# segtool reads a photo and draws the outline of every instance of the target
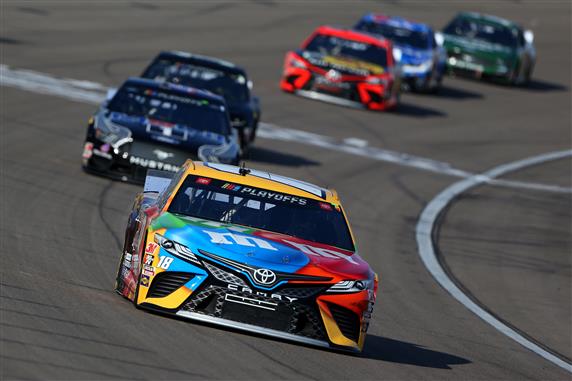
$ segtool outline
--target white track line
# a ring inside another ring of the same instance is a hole
[[[474,187],[490,182],[490,180],[500,176],[526,167],[572,156],[572,150],[561,151],[549,153],[498,166],[480,175],[474,175],[453,184],[445,189],[429,202],[422,212],[416,228],[416,238],[420,256],[425,266],[438,283],[457,300],[479,317],[505,335],[554,364],[572,373],[572,364],[564,361],[540,347],[500,321],[483,309],[457,287],[444,270],[437,258],[432,235],[437,220],[445,208],[459,195]]]
[[[475,174],[454,167],[448,163],[389,150],[368,146],[367,141],[355,138],[337,139],[309,132],[281,127],[268,123],[259,123],[258,136],[262,138],[299,143],[363,157],[369,159],[377,160],[450,176],[465,178]],[[55,77],[51,75],[28,70],[10,68],[8,65],[0,64],[0,85],[13,87],[24,90],[41,94],[54,95],[76,101],[98,105],[105,99],[108,87],[95,82]],[[558,186],[512,181],[501,181],[489,179],[491,184],[503,186],[572,193],[572,189]]]

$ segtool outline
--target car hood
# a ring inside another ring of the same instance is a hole
[[[168,239],[187,246],[193,253],[198,254],[204,252],[236,262],[259,268],[264,268],[283,273],[293,273],[311,275],[329,276],[339,279],[370,279],[371,271],[368,265],[354,252],[285,235],[247,227],[239,225],[227,224],[165,212],[154,221],[151,228]]]
[[[507,59],[515,57],[515,51],[508,47],[498,44],[491,43],[481,40],[449,35],[445,35],[445,42],[444,44],[446,49],[449,54],[454,53],[462,53],[469,54],[486,58],[498,58]]]
[[[419,65],[433,58],[433,51],[428,49],[418,49],[405,45],[394,45],[394,47],[400,50],[402,54],[401,57],[401,64],[410,65]]]
[[[194,129],[189,126],[160,121],[141,116],[133,116],[121,113],[111,112],[107,118],[113,125],[124,127],[130,130],[134,139],[142,141],[153,141],[169,145],[177,146],[195,152],[202,146],[207,145],[212,145],[219,146],[225,144],[227,140],[224,135],[211,132]]]
[[[335,69],[343,74],[364,76],[373,75],[378,75],[386,73],[384,67],[369,62],[347,57],[327,55],[308,51],[297,51],[297,54],[314,66],[327,70]]]

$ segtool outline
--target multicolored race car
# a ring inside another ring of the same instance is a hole
[[[231,126],[225,100],[221,97],[206,91],[169,83],[161,83],[148,79],[130,78],[106,101],[100,107],[89,120],[82,158],[83,167],[86,171],[124,181],[143,183],[148,168],[176,172],[187,159],[200,158],[201,160],[237,164],[241,154],[237,133]]]
[[[354,107],[362,107],[374,110],[386,110],[395,108],[398,104],[401,84],[400,76],[396,69],[392,51],[392,42],[355,31],[322,26],[315,30],[311,36],[305,40],[300,49],[288,52],[285,57],[283,75],[280,84],[282,90],[311,98]]]
[[[119,266],[116,285],[117,292],[132,301],[136,307],[164,312],[177,316],[318,346],[359,352],[363,347],[378,287],[378,277],[358,254],[350,227],[336,192],[304,182],[265,172],[221,164],[194,162],[189,160],[177,174],[149,170],[143,192],[137,195],[126,229],[124,247]]]
[[[385,15],[371,13],[366,15],[353,27],[356,30],[389,39],[394,43],[394,55],[400,65],[404,84],[408,89],[421,92],[436,92],[440,88],[446,65],[446,52],[440,40],[435,38],[435,34],[429,25],[417,23],[398,17],[389,17]]]
[[[224,97],[228,107],[232,125],[238,132],[242,150],[246,151],[250,145],[254,142],[261,112],[259,98],[251,94],[253,83],[248,78],[244,69],[230,62],[216,58],[176,51],[166,51],[160,53],[149,65],[141,76],[145,78],[162,81],[166,81],[195,88],[204,89]]]
[[[485,77],[496,78],[514,85],[522,85],[528,83],[532,74],[536,58],[536,52],[533,44],[534,36],[530,30],[524,30],[518,25],[513,22],[498,17],[469,12],[461,12],[443,29],[444,43],[448,56],[447,65],[450,72],[467,72],[478,78]]]

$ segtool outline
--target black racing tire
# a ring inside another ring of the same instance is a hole
[[[249,144],[251,144],[255,141],[256,137],[257,130],[259,125],[259,120],[256,120],[253,125],[253,127],[250,133],[249,140]]]

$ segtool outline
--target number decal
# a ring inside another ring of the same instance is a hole
[[[158,266],[159,267],[165,270],[167,270],[172,262],[173,260],[173,258],[172,257],[164,256],[160,256]]]

